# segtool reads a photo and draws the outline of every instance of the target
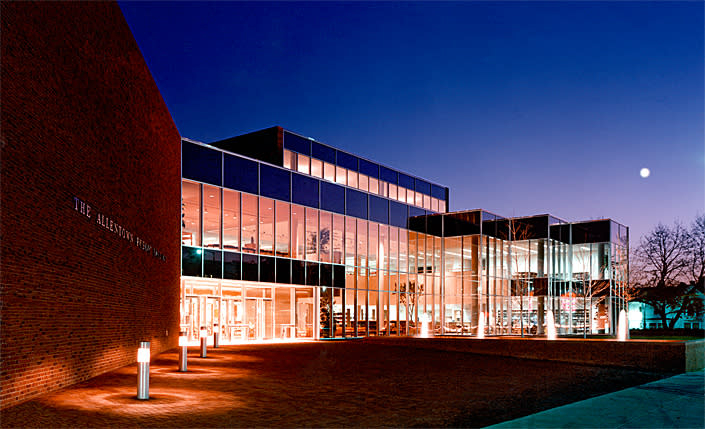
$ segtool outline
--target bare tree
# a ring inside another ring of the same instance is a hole
[[[524,304],[523,306],[524,297],[528,292],[529,286],[531,282],[531,276],[528,270],[529,259],[529,252],[520,252],[516,251],[516,241],[528,240],[531,235],[531,224],[520,222],[514,219],[510,219],[508,223],[511,245],[511,260],[514,264],[511,282],[517,287],[513,288],[518,293],[520,302],[520,328],[521,336],[524,337]],[[519,272],[520,265],[527,266],[527,271]]]
[[[691,281],[702,288],[705,277],[705,214],[702,214],[696,217],[688,233],[690,257],[688,274],[690,275]]]
[[[411,315],[415,315],[415,309],[419,296],[424,293],[424,285],[422,284],[417,285],[415,281],[409,281],[407,289],[407,282],[402,282],[399,286],[399,295],[400,305],[405,305],[407,308],[407,318]],[[416,317],[414,317],[410,322],[414,322]],[[398,329],[402,329],[399,326]]]
[[[660,223],[650,233],[643,237],[637,251],[637,256],[640,260],[644,283],[642,286],[665,287],[677,285],[686,271],[690,238],[688,233],[680,223],[676,222],[671,228]]]
[[[583,332],[583,337],[587,338],[588,323],[588,319],[586,315],[588,314],[588,300],[591,306],[595,297],[598,303],[605,300],[605,292],[609,290],[610,286],[610,279],[605,279],[603,274],[608,266],[608,262],[600,261],[593,261],[590,248],[585,248],[581,244],[578,250],[573,252],[575,258],[586,270],[586,271],[573,274],[574,282],[578,282],[581,286],[577,294],[582,298],[583,304],[584,325]],[[599,264],[598,275],[593,277],[591,269],[595,262]]]
[[[636,252],[637,260],[634,266],[636,273],[636,286],[630,293],[634,300],[645,303],[653,308],[655,313],[661,318],[663,326],[669,329],[673,329],[682,314],[690,309],[698,309],[700,299],[696,296],[694,281],[689,285],[684,282],[688,276],[690,270],[694,275],[698,275],[697,258],[693,253],[694,244],[697,240],[693,231],[687,231],[679,222],[670,227],[659,223],[656,228],[643,238]]]

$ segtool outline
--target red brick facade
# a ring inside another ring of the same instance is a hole
[[[117,4],[96,2],[38,3],[2,2],[0,13],[2,22],[1,193],[1,293],[0,406],[4,408],[36,395],[81,381],[135,361],[138,341],[152,341],[152,355],[177,345],[179,321],[180,227],[180,139],[176,127]]]

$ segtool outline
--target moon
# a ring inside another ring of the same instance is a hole
[[[650,170],[647,168],[642,168],[640,171],[640,175],[642,178],[646,178],[649,177],[650,173]]]

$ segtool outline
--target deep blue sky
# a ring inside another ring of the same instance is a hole
[[[120,2],[121,7],[182,136],[208,142],[276,125],[450,187],[451,210],[482,208],[507,216],[549,213],[570,220],[610,217],[631,227],[633,244],[658,222],[689,221],[705,210],[704,63],[703,2],[632,2],[326,3],[244,3]],[[641,167],[652,169],[649,179],[639,177]]]

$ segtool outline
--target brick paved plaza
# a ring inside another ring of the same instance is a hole
[[[354,341],[263,344],[210,348],[206,359],[198,358],[198,348],[189,348],[189,373],[177,373],[177,350],[161,354],[151,364],[150,401],[136,400],[136,365],[131,365],[68,388],[2,411],[1,427],[219,427],[366,426],[481,426],[507,420],[581,399],[662,378],[667,375],[633,370],[484,356],[377,343],[365,340]]]

